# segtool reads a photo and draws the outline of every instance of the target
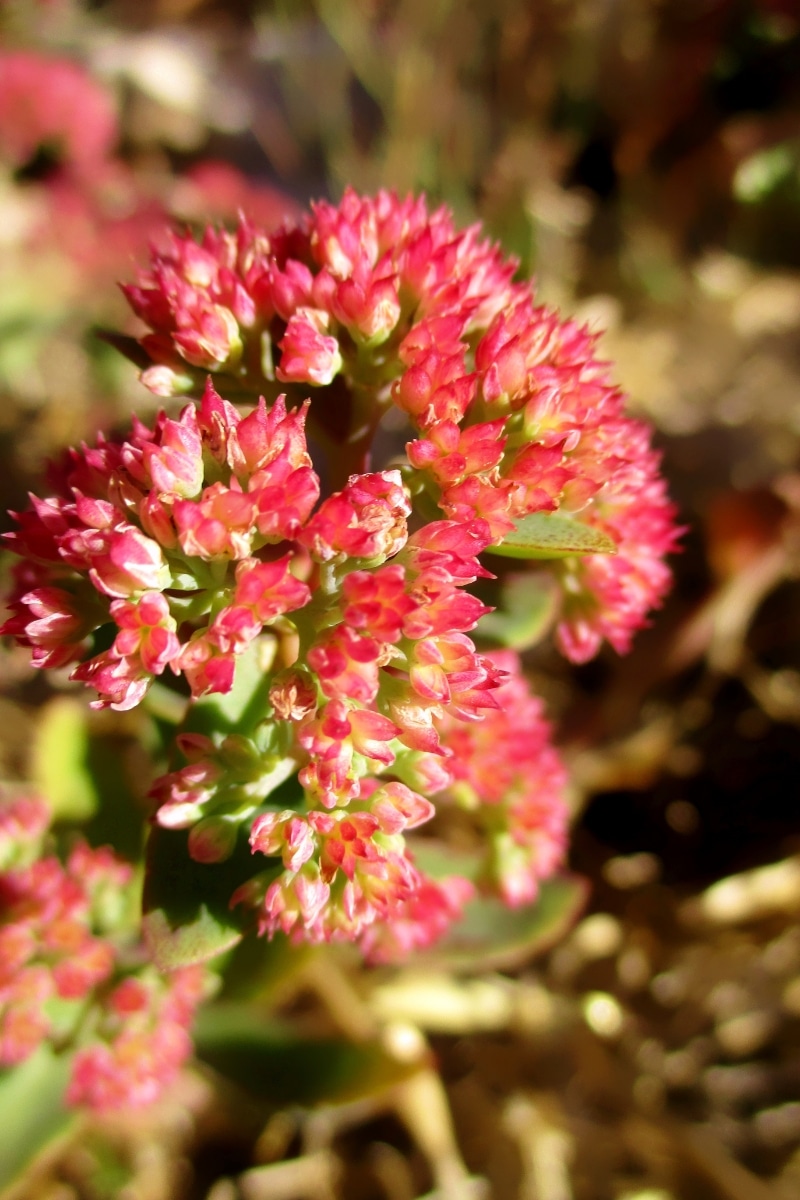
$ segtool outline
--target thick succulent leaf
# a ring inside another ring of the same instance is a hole
[[[443,969],[464,972],[511,969],[549,948],[567,932],[578,916],[586,900],[588,889],[587,881],[579,876],[563,875],[542,882],[536,903],[516,908],[509,908],[499,899],[479,896],[467,903],[462,920],[454,925],[444,939],[435,945],[425,957]]]
[[[535,513],[520,519],[515,529],[499,544],[487,548],[487,552],[506,557],[525,559],[548,559],[597,553],[612,554],[616,552],[616,544],[607,534],[596,528],[571,519],[546,513]]]
[[[328,1038],[302,1038],[252,1008],[235,1004],[215,1004],[207,1007],[201,1014],[194,1032],[197,1057],[261,1101],[276,1107],[343,1103],[379,1092],[410,1076],[420,1065],[397,1062],[376,1040],[355,1044],[342,1039]]]
[[[69,1055],[56,1056],[49,1047],[43,1045],[23,1063],[0,1073],[0,1123],[2,1130],[0,1141],[0,1188],[6,1187],[51,1143],[66,1131],[75,1118],[64,1106],[64,1095],[71,1064]]]
[[[88,765],[89,739],[88,714],[85,705],[71,697],[57,697],[44,706],[40,714],[32,747],[30,765],[32,781],[48,800],[55,818],[76,821],[86,820],[96,813],[99,799],[96,786]]]
[[[313,956],[320,953],[321,947],[307,943],[292,944],[285,935],[278,933],[270,941],[263,937],[249,936],[243,938],[233,949],[222,971],[222,986],[218,997],[221,1002],[260,1000],[267,1000],[283,985],[306,966]]]
[[[418,868],[431,878],[439,880],[449,876],[458,875],[474,882],[478,877],[484,864],[485,856],[479,852],[472,853],[464,850],[455,850],[444,842],[431,838],[419,838],[412,835],[407,839],[407,845]]]
[[[263,720],[269,705],[268,697],[271,684],[271,675],[263,659],[265,644],[257,640],[246,652],[237,658],[233,686],[227,694],[214,693],[201,698],[191,704],[183,725],[183,730],[207,735],[234,733],[250,735]]]
[[[544,571],[510,574],[502,582],[498,607],[481,618],[476,631],[478,637],[484,637],[513,650],[522,651],[536,644],[547,632],[557,612],[559,590],[556,580]]]
[[[155,825],[148,841],[143,899],[143,929],[146,942],[155,962],[161,969],[169,970],[210,959],[232,948],[241,940],[249,915],[246,906],[230,907],[230,899],[236,889],[264,869],[264,856],[251,854],[247,838],[248,826],[243,828],[232,856],[222,863],[198,863],[189,856],[187,831],[167,830]]]
[[[150,719],[143,714],[93,714],[80,699],[65,696],[53,698],[41,711],[31,748],[30,775],[35,786],[47,800],[56,822],[84,822],[83,833],[92,845],[110,845],[124,857],[135,860],[140,857],[144,840],[145,823],[141,797],[137,787],[137,774],[146,768],[141,744],[151,736]]]
[[[128,335],[124,335],[112,330],[100,329],[94,329],[95,337],[112,347],[139,368],[143,370],[154,365],[153,361],[137,339]]]

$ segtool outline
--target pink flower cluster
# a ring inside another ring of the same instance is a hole
[[[148,244],[158,240],[171,213],[184,219],[232,218],[239,211],[247,212],[271,228],[297,210],[293,202],[273,188],[253,184],[233,166],[211,160],[198,162],[182,176],[155,172],[150,158],[141,171],[118,151],[119,133],[114,92],[81,63],[68,58],[26,50],[0,50],[0,165],[17,174],[14,209],[20,215],[20,235],[8,263],[10,278],[16,270],[29,271],[30,253],[54,258],[46,279],[56,278],[65,303],[80,304],[91,312],[132,260],[146,252]]]
[[[457,233],[447,212],[384,193],[365,200],[348,191],[339,206],[319,203],[310,217],[271,236],[242,219],[234,234],[208,230],[201,243],[176,235],[125,295],[150,329],[141,342],[154,363],[141,376],[150,389],[168,395],[200,389],[207,371],[227,380],[233,395],[270,394],[243,415],[207,381],[198,406],[135,428],[129,439],[72,452],[54,476],[55,494],[21,514],[9,544],[21,556],[6,631],[30,648],[36,666],[75,665],[71,677],[95,688],[99,705],[131,708],[165,670],[186,677],[193,697],[231,691],[238,659],[257,644],[270,700],[257,729],[178,738],[185,763],[156,782],[157,823],[188,831],[189,854],[206,864],[230,857],[244,823],[264,871],[235,892],[231,903],[255,905],[260,932],[304,939],[355,939],[376,959],[429,943],[449,926],[473,890],[470,880],[428,878],[414,860],[415,831],[434,815],[434,803],[463,803],[484,835],[474,882],[514,905],[530,901],[562,859],[565,842],[564,774],[537,701],[530,696],[514,656],[480,655],[470,635],[487,609],[467,588],[487,573],[478,558],[531,514],[552,512],[597,528],[617,545],[615,556],[564,557],[549,565],[564,584],[559,644],[577,662],[593,655],[604,637],[622,652],[668,584],[664,559],[678,533],[645,427],[628,418],[586,331],[535,305],[529,286],[512,283],[513,267],[473,229]],[[371,470],[369,455],[378,425],[392,404],[406,415],[411,435],[402,466]],[[309,447],[327,451],[327,461],[312,465]],[[297,776],[281,803],[272,794]]]
[[[144,1107],[158,1100],[192,1052],[191,1027],[195,1012],[206,991],[206,977],[202,968],[196,966],[180,969],[167,978],[147,970],[126,977],[106,995],[94,1040],[76,1053],[66,1098],[69,1105],[87,1107],[99,1112],[128,1107]]]
[[[304,395],[339,378],[356,394],[369,390],[371,411],[361,417],[374,425],[391,402],[405,413],[415,434],[406,449],[415,480],[448,520],[486,522],[493,542],[500,541],[525,514],[556,511],[600,529],[618,546],[613,561],[595,559],[553,567],[563,580],[564,602],[558,637],[563,652],[576,662],[591,658],[605,638],[622,653],[670,583],[663,557],[674,549],[678,532],[646,427],[624,415],[624,398],[595,354],[595,338],[579,325],[535,304],[529,283],[512,283],[514,266],[472,229],[457,233],[446,210],[427,211],[423,200],[400,200],[385,191],[367,199],[347,190],[339,206],[317,202],[309,219],[270,236],[243,220],[234,234],[208,229],[200,244],[178,235],[125,292],[134,309],[152,330],[141,342],[155,363],[143,372],[142,381],[161,395],[196,388],[198,370],[225,373],[241,388],[262,392],[274,377]],[[324,393],[312,399],[311,416],[324,425]]]
[[[113,102],[106,89],[92,80],[79,65],[63,58],[52,58],[24,51],[0,53],[0,156],[16,167],[23,167],[43,148],[59,151],[63,162],[69,169],[80,172],[89,171],[108,156],[117,138],[117,125]]]
[[[488,714],[483,722],[465,725],[446,718],[442,725],[442,742],[451,756],[452,782],[444,796],[472,812],[482,828],[486,846],[484,880],[512,906],[535,901],[539,881],[550,876],[560,865],[566,853],[569,815],[564,799],[567,777],[563,763],[551,744],[551,727],[544,717],[542,702],[530,693],[513,652],[495,652],[491,657],[495,665],[507,673],[504,681],[494,694],[499,707]]]
[[[187,677],[194,695],[231,688],[235,659],[271,621],[308,603],[311,590],[292,570],[303,571],[301,548],[271,554],[272,547],[296,535],[318,497],[318,482],[306,453],[302,412],[287,413],[280,401],[268,412],[263,404],[244,420],[209,387],[201,407],[188,406],[177,422],[161,414],[153,431],[137,423],[131,440],[72,452],[54,477],[58,493],[44,501],[35,498],[7,542],[23,558],[10,604],[13,615],[2,629],[30,647],[35,666],[57,667],[82,659],[71,675],[98,691],[98,705],[126,709],[140,702],[153,679],[168,668]],[[103,626],[113,631],[109,649],[85,658],[92,634]]]
[[[10,1066],[26,1060],[44,1041],[66,1046],[87,1027],[92,1039],[75,1054],[67,1101],[95,1108],[147,1104],[163,1091],[192,1050],[188,1030],[202,990],[203,976],[198,968],[190,968],[162,980],[149,969],[122,977],[123,934],[132,883],[132,869],[107,849],[92,849],[80,841],[63,864],[55,855],[41,855],[42,839],[49,823],[48,806],[33,796],[0,803],[0,843],[19,865],[0,871],[0,1066]],[[94,1007],[95,1022],[86,1022],[86,1013]]]

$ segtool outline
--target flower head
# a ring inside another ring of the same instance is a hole
[[[407,446],[408,472],[444,517],[461,526],[480,521],[490,544],[501,541],[526,514],[556,512],[598,528],[617,545],[614,559],[574,558],[554,568],[563,584],[563,614],[557,642],[568,657],[580,662],[595,654],[604,639],[623,653],[649,610],[660,603],[670,579],[663,559],[676,545],[678,532],[645,428],[624,415],[624,397],[596,353],[594,335],[536,303],[529,286],[510,282],[514,267],[474,229],[458,232],[445,209],[428,212],[424,203],[382,192],[372,199],[347,191],[340,204],[317,203],[308,219],[270,236],[245,222],[231,235],[208,230],[201,244],[178,237],[127,295],[153,331],[142,343],[162,370],[173,370],[176,390],[186,386],[197,357],[186,338],[203,339],[204,323],[224,308],[226,330],[218,351],[198,365],[236,377],[238,388],[263,386],[252,364],[264,361],[263,345],[268,343],[277,378],[312,391],[312,411],[327,428],[331,419],[322,396],[336,376],[339,394],[370,395],[372,410],[359,408],[360,419],[374,425],[391,402],[405,413],[415,434]],[[339,501],[327,501],[304,534],[304,542],[317,556],[333,556],[346,530],[364,522],[350,515],[344,492]]]
[[[166,672],[184,675],[194,698],[232,690],[239,660],[251,647],[263,673],[263,714],[250,712],[248,727],[181,738],[184,762],[155,783],[156,823],[188,831],[188,853],[202,864],[231,856],[242,824],[264,865],[231,899],[255,905],[260,932],[310,940],[356,939],[376,958],[428,944],[456,918],[474,885],[464,878],[430,879],[414,860],[414,839],[440,803],[465,806],[484,835],[485,852],[474,882],[512,904],[527,903],[562,861],[566,838],[565,776],[538,701],[530,695],[514,656],[482,654],[471,637],[488,607],[467,589],[489,573],[479,557],[515,532],[525,517],[592,528],[613,555],[568,553],[545,565],[561,584],[558,646],[576,662],[595,654],[604,639],[622,653],[668,586],[666,559],[678,534],[647,428],[625,415],[623,399],[587,330],[536,304],[530,286],[513,282],[515,266],[475,228],[457,231],[448,211],[383,192],[370,199],[348,190],[338,205],[320,201],[307,217],[271,233],[242,218],[234,231],[207,229],[200,240],[173,232],[124,294],[149,329],[140,345],[151,361],[141,378],[157,394],[203,393],[175,419],[161,414],[151,429],[137,422],[129,438],[71,452],[55,477],[55,495],[33,502],[8,540],[22,558],[5,631],[28,647],[37,666],[73,665],[72,677],[96,688],[99,705],[132,708]],[[404,455],[373,463],[370,457],[404,422],[410,431]],[[254,402],[242,411],[218,393],[208,374],[230,395]]]
[[[35,500],[8,542],[24,559],[11,600],[12,617],[2,629],[30,647],[35,666],[55,666],[81,659],[72,676],[97,690],[99,704],[124,709],[139,703],[153,679],[167,670],[187,675],[194,694],[230,690],[236,659],[275,618],[303,607],[311,595],[307,584],[292,571],[304,554],[299,548],[274,557],[269,547],[296,534],[312,509],[320,490],[305,447],[301,414],[288,412],[280,400],[268,411],[263,403],[244,418],[209,387],[199,408],[188,406],[177,421],[161,415],[152,430],[137,423],[130,440],[74,451],[57,475],[58,493],[45,502]],[[104,625],[115,631],[110,648],[87,659],[93,633]]]

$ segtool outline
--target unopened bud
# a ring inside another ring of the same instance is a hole
[[[194,861],[202,863],[212,863],[221,862],[230,857],[235,846],[237,830],[234,824],[219,817],[207,817],[194,826],[190,832],[188,842],[189,855]]]

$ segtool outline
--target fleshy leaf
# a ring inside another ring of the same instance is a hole
[[[431,838],[419,838],[412,835],[406,841],[416,866],[425,874],[436,880],[440,880],[449,876],[458,875],[475,883],[484,865],[484,855],[479,852],[472,853],[461,850],[455,850],[444,842]]]
[[[213,958],[236,945],[241,939],[248,920],[248,909],[244,906],[230,907],[230,899],[236,889],[263,870],[264,858],[251,854],[247,836],[249,825],[244,825],[232,856],[222,863],[198,863],[189,856],[187,831],[167,830],[155,825],[148,840],[143,901],[143,929],[146,942],[158,968],[170,970]]]
[[[237,657],[233,686],[226,694],[214,693],[204,696],[191,703],[181,730],[209,735],[214,734],[235,733],[249,735],[261,724],[268,706],[268,696],[272,680],[269,669],[270,664],[263,659],[270,644],[258,639],[246,652]]]
[[[479,896],[467,903],[462,920],[456,923],[445,937],[422,958],[443,969],[464,972],[510,969],[542,952],[559,940],[575,921],[585,903],[588,891],[588,882],[579,876],[561,875],[542,882],[536,903],[511,909],[499,899]]]
[[[523,559],[547,559],[598,553],[612,554],[616,552],[616,546],[613,540],[601,530],[572,519],[546,513],[534,513],[520,519],[514,531],[508,534],[502,543],[487,548],[487,552],[501,556]]]
[[[31,751],[31,776],[34,783],[47,798],[55,818],[79,821],[88,819],[96,812],[98,804],[97,790],[87,763],[89,748],[88,714],[85,705],[72,697],[57,697],[44,706],[40,714]]]
[[[499,606],[481,618],[476,632],[479,637],[485,637],[510,649],[522,651],[536,644],[546,633],[556,613],[559,591],[556,581],[543,571],[536,573],[517,573],[509,575],[502,581]]]
[[[6,1187],[43,1150],[56,1138],[65,1132],[75,1116],[66,1109],[63,1099],[71,1065],[69,1055],[58,1056],[44,1044],[29,1058],[17,1066],[0,1073],[0,1121],[4,1133],[0,1141],[0,1187]]]
[[[142,744],[151,739],[153,726],[144,714],[92,713],[82,701],[73,697],[54,697],[41,711],[31,746],[30,769],[31,780],[50,806],[55,822],[82,822],[84,835],[93,846],[110,845],[125,858],[139,859],[143,845],[145,829],[141,792],[137,786],[147,768],[143,760]]]
[[[254,1008],[233,1004],[215,1004],[207,1007],[200,1015],[194,1034],[197,1055],[201,1060],[263,1102],[276,1107],[342,1103],[374,1094],[398,1083],[419,1068],[419,1062],[403,1063],[390,1056],[379,1042],[371,1041],[355,1044],[339,1038],[301,1038]]]
[[[320,952],[321,947],[307,943],[293,944],[283,933],[277,933],[271,940],[261,937],[244,937],[233,949],[222,973],[222,987],[218,997],[221,1002],[260,1000],[269,998],[290,979],[305,967],[313,956]]]

